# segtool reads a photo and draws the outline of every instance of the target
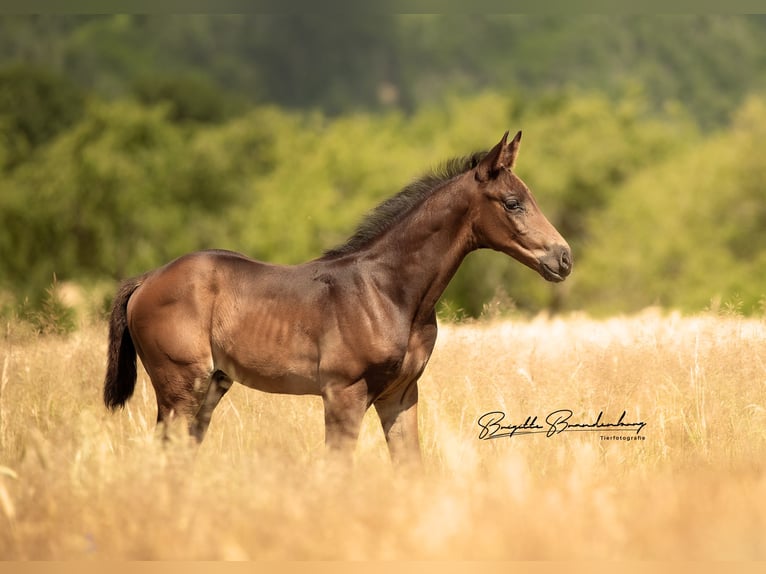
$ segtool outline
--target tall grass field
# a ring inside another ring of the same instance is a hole
[[[419,474],[392,469],[374,409],[367,414],[351,469],[339,470],[324,463],[322,399],[265,394],[236,385],[217,408],[206,440],[193,459],[164,448],[154,440],[155,402],[151,385],[141,369],[134,396],[123,411],[108,413],[101,400],[106,348],[106,324],[87,324],[68,336],[35,335],[10,322],[0,338],[0,558],[10,560],[153,559],[516,559],[766,559],[766,323],[762,320],[712,314],[689,317],[650,310],[635,316],[598,320],[577,316],[442,324],[436,349],[420,384],[420,423],[424,468]]]

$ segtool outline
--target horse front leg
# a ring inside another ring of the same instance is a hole
[[[350,385],[332,384],[325,385],[322,394],[325,416],[325,442],[329,458],[345,463],[350,463],[358,438],[363,418],[368,406],[367,386],[362,380]]]
[[[395,466],[419,468],[422,464],[418,430],[417,408],[418,394],[417,382],[415,379],[400,392],[385,396],[376,400],[374,404],[382,425],[392,462]]]

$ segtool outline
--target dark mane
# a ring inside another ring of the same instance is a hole
[[[395,195],[387,199],[367,214],[354,233],[345,243],[324,253],[324,257],[333,257],[345,255],[356,251],[364,247],[381,234],[388,230],[421,203],[436,190],[454,177],[474,168],[488,152],[482,151],[466,156],[450,159],[431,172],[412,182]]]

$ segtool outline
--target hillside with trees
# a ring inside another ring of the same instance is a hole
[[[652,304],[689,311],[727,305],[748,313],[761,312],[766,291],[766,160],[760,149],[766,129],[766,22],[764,16],[525,16],[359,15],[341,21],[313,16],[207,15],[1,16],[0,30],[0,305],[6,314],[41,303],[53,280],[108,286],[192,250],[213,247],[234,249],[264,260],[290,264],[306,260],[345,240],[366,211],[442,161],[493,145],[505,129],[525,130],[517,172],[532,188],[542,208],[574,248],[576,270],[568,282],[553,288],[526,268],[496,253],[471,254],[444,297],[443,314],[477,316],[495,305],[524,312],[585,310],[594,313],[632,312]]]

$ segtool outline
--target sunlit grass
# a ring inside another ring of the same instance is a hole
[[[374,411],[365,420],[351,473],[324,466],[322,408],[319,398],[266,395],[236,385],[218,407],[206,441],[193,464],[162,451],[152,439],[156,410],[153,391],[143,372],[126,410],[110,415],[101,404],[106,328],[101,324],[82,328],[67,338],[26,335],[11,325],[0,347],[0,557],[8,559],[287,559],[501,558],[506,559],[634,558],[645,559],[766,558],[766,349],[766,325],[762,321],[712,315],[686,318],[649,311],[639,316],[598,321],[582,317],[505,321],[442,326],[437,347],[421,383],[420,420],[425,469],[421,477],[392,470]],[[501,409],[514,424],[562,408],[572,409],[579,421],[593,421],[600,410],[613,419],[625,410],[629,419],[645,421],[644,442],[601,441],[601,432],[528,435],[480,442],[477,420],[484,412]]]

